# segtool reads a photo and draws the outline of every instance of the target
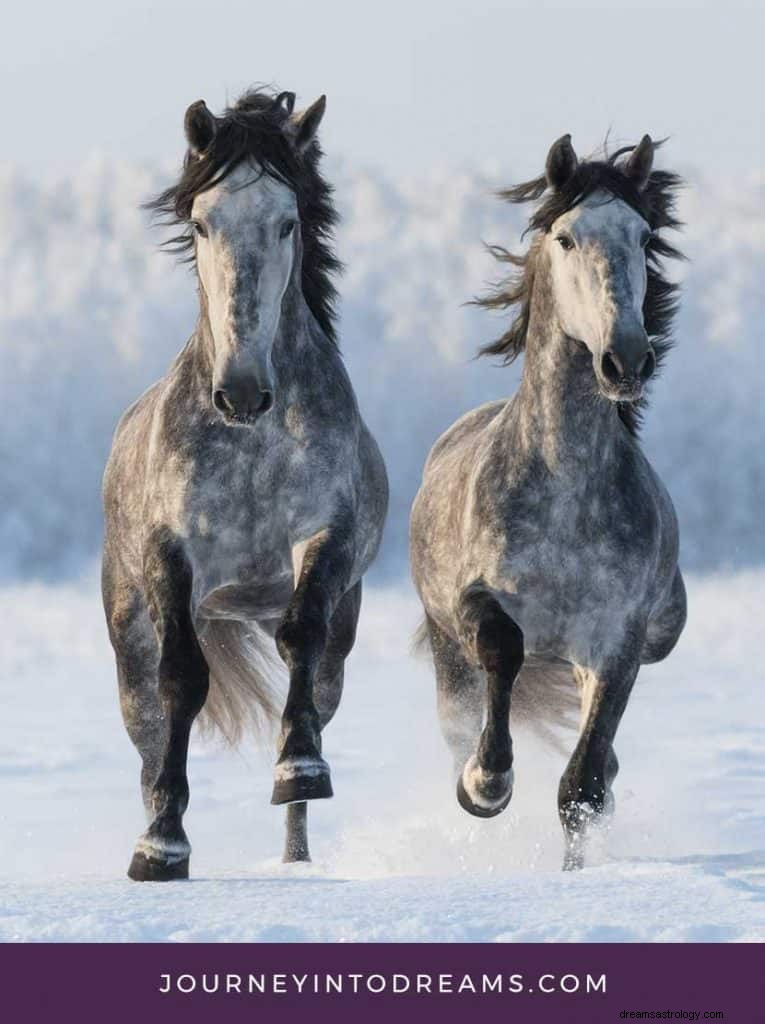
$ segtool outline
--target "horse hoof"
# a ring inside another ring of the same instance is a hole
[[[501,813],[509,805],[513,791],[513,776],[512,769],[507,772],[497,773],[490,773],[480,768],[474,755],[467,762],[457,782],[457,799],[461,807],[473,816],[484,818],[491,818]]]
[[[187,880],[189,876],[189,856],[176,860],[161,860],[151,857],[140,851],[135,851],[126,875],[132,880],[142,882],[159,882],[179,880]]]
[[[332,798],[333,792],[328,765],[322,760],[293,759],[277,763],[271,803],[277,805],[320,799]]]

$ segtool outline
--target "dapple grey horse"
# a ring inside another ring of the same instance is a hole
[[[285,860],[308,859],[305,800],[332,796],[329,768],[321,754],[321,733],[341,700],[344,660],[353,646],[364,575],[379,548],[387,506],[387,478],[379,449],[364,423],[334,338],[332,274],[339,266],[329,246],[335,216],[329,187],[319,174],[316,133],[326,105],[323,97],[304,112],[294,113],[294,94],[253,91],[218,118],[200,100],[188,109],[185,122],[188,150],[180,180],[150,204],[183,228],[173,242],[195,262],[199,288],[199,318],[193,335],[168,372],[127,411],[118,426],[104,481],[106,531],[103,564],[103,598],[116,658],[124,724],[142,759],[142,789],[149,825],[137,844],[128,874],[138,881],[188,877],[190,846],[181,823],[189,798],[186,763],[191,724],[202,710],[233,739],[247,718],[274,711],[277,701],[269,685],[267,651],[272,636],[290,674],[272,802],[288,804]]]
[[[425,628],[435,662],[440,720],[458,769],[457,797],[465,810],[484,818],[504,810],[513,794],[513,758],[508,716],[511,708],[543,718],[560,710],[561,678],[581,692],[580,736],[559,785],[558,806],[566,842],[565,869],[582,867],[587,827],[613,808],[612,784],[618,769],[613,740],[641,664],[665,659],[676,643],[686,620],[685,590],[678,566],[678,526],[670,497],[641,450],[636,434],[645,385],[665,355],[677,302],[676,287],[661,274],[661,258],[681,255],[662,237],[661,229],[678,227],[673,211],[678,176],[652,168],[655,146],[649,137],[600,161],[579,162],[567,135],[551,146],[544,176],[502,193],[511,202],[539,201],[528,227],[534,232],[528,252],[520,258],[498,248],[495,255],[517,267],[516,275],[479,303],[492,308],[518,307],[507,333],[482,351],[502,355],[507,363],[524,350],[523,382],[514,398],[485,405],[463,416],[434,444],[411,515],[411,567],[426,614]]]

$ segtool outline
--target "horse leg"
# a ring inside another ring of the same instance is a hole
[[[459,776],[467,760],[477,745],[480,735],[483,715],[482,682],[480,672],[467,661],[459,645],[428,616],[427,625],[435,668],[437,689],[437,709],[442,733],[451,752],[454,762],[455,777]]]
[[[592,702],[593,688],[596,684],[595,677],[585,668],[575,665],[573,669],[573,674],[579,693],[581,706],[579,732],[581,736],[586,727]],[[601,817],[613,815],[615,803],[612,791],[612,784],[619,772],[619,763],[613,745],[609,749],[605,760],[604,777],[606,786]]]
[[[509,729],[509,715],[512,686],[523,664],[524,646],[522,631],[489,593],[472,590],[462,597],[459,615],[461,641],[486,672],[488,703],[486,724],[481,734],[476,753],[467,760],[457,785],[457,794],[460,805],[471,814],[481,817],[491,817],[501,812],[511,800],[513,783],[512,760],[512,745]]]
[[[203,706],[209,689],[209,671],[195,632],[191,613],[192,573],[184,553],[175,538],[162,538],[152,545],[145,561],[145,576],[149,609],[156,633],[159,648],[158,693],[164,719],[164,736],[158,772],[151,787],[150,800],[152,819],[147,829],[138,840],[128,872],[129,877],[137,881],[163,881],[188,877],[190,846],[182,824],[182,818],[188,804],[189,792],[186,768],[189,739],[193,721]]]
[[[159,698],[157,676],[159,658],[156,638],[144,597],[138,588],[114,585],[115,579],[105,565],[104,580],[104,598],[110,638],[115,653],[122,716],[127,732],[142,759],[141,786],[144,807],[149,821],[151,816],[151,792],[160,768],[165,726],[162,706]]]
[[[327,725],[334,715],[341,699],[344,676],[344,663],[354,644],[361,601],[361,580],[342,597],[330,622],[326,647],[318,668],[314,682],[314,697],[321,731]],[[307,833],[307,805],[304,800],[286,805],[286,837],[283,862],[310,861]]]
[[[630,655],[623,655],[609,660],[596,670],[577,667],[576,671],[582,693],[582,718],[579,740],[560,782],[558,794],[558,808],[565,839],[564,870],[576,870],[584,867],[584,854],[588,827],[613,811],[614,803],[611,786],[618,771],[618,763],[613,746],[615,735],[637,675],[639,659]]]
[[[314,683],[328,644],[332,618],[346,590],[353,560],[344,530],[322,532],[296,552],[297,584],[284,617],[276,632],[277,648],[289,671],[290,677],[288,694],[282,718],[280,755],[276,763],[272,803],[283,804],[332,796],[329,767],[320,754],[321,723],[314,691]]]

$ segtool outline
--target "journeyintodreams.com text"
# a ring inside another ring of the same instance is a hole
[[[197,973],[160,974],[159,993],[200,993],[224,995],[305,994],[363,993],[368,994],[478,994],[565,993],[606,994],[607,975],[543,974],[530,978],[521,974],[501,975],[407,973],[336,973],[292,974],[288,973],[258,974],[220,973]]]

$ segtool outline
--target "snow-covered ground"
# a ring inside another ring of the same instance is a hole
[[[282,811],[270,806],[270,753],[247,749],[234,752],[195,743],[190,766],[192,801],[185,821],[193,846],[192,882],[137,886],[124,877],[134,839],[142,828],[136,756],[119,721],[114,674],[95,584],[12,586],[0,591],[3,641],[0,757],[0,940],[302,940],[733,941],[765,939],[765,821],[763,814],[765,691],[759,645],[765,596],[765,571],[690,580],[690,624],[677,650],[665,664],[644,669],[620,733],[616,821],[582,874],[560,873],[561,843],[554,798],[563,760],[528,737],[516,737],[516,795],[501,817],[484,823],[463,814],[453,797],[446,755],[437,728],[430,665],[410,658],[407,645],[419,611],[405,588],[369,589],[340,711],[326,735],[326,752],[333,768],[336,799],[311,806],[313,866],[281,866]]]

